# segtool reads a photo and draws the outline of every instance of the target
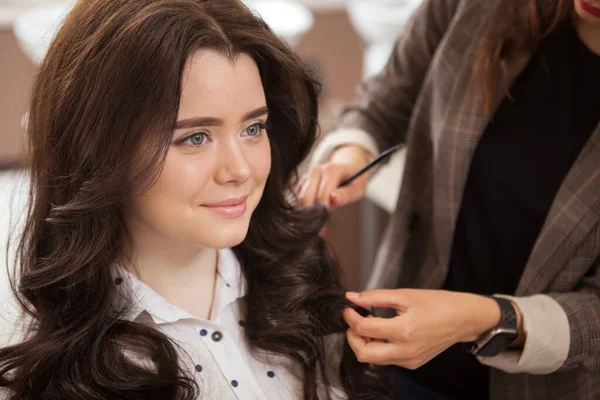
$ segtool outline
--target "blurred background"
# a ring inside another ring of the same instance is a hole
[[[305,60],[316,68],[323,84],[320,120],[323,133],[327,132],[345,104],[351,101],[361,80],[379,71],[389,56],[394,40],[401,32],[408,19],[421,0],[245,0],[247,4],[263,17],[275,32],[290,43]],[[57,27],[73,3],[54,0],[0,0],[0,267],[0,302],[4,303],[7,286],[5,277],[6,243],[10,228],[18,231],[24,205],[27,180],[24,155],[24,129],[31,85],[38,65]],[[387,221],[388,212],[395,206],[403,160],[395,159],[370,183],[367,198],[360,203],[335,211],[332,216],[326,238],[334,248],[342,265],[345,283],[349,289],[358,290],[366,283],[381,234]]]

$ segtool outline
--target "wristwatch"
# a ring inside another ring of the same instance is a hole
[[[517,313],[512,303],[508,299],[492,296],[488,296],[497,302],[500,308],[501,314],[501,319],[499,324],[481,337],[481,338],[474,342],[465,343],[466,350],[477,356],[484,356],[488,357],[497,355],[508,348],[508,347],[518,336],[517,317]]]

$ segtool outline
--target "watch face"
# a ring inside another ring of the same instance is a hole
[[[478,343],[479,347],[475,353],[476,355],[481,356],[494,356],[507,349],[510,344],[518,337],[518,331],[514,330],[510,330],[498,329],[492,333],[489,338],[482,343]]]

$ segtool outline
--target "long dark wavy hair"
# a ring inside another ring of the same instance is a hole
[[[486,28],[481,36],[480,47],[476,62],[476,76],[482,87],[481,97],[488,113],[492,113],[497,95],[506,93],[509,88],[509,83],[506,76],[506,60],[514,57],[518,57],[525,53],[530,53],[537,50],[542,40],[548,36],[559,26],[573,16],[574,10],[573,0],[503,0],[497,13],[489,13],[489,20],[486,24]]]
[[[317,136],[317,84],[305,64],[250,11],[237,0],[80,0],[71,11],[50,47],[34,84],[28,129],[31,180],[28,212],[11,284],[30,324],[21,343],[0,349],[0,391],[8,391],[11,399],[79,400],[112,399],[134,400],[197,399],[202,390],[181,368],[179,349],[166,335],[140,324],[126,321],[112,279],[112,269],[129,237],[125,224],[124,203],[152,184],[161,170],[177,116],[184,68],[189,57],[198,49],[210,49],[232,58],[241,53],[249,54],[258,65],[269,109],[272,168],[263,196],[251,220],[248,236],[235,250],[248,283],[245,314],[247,339],[254,351],[279,353],[295,361],[303,379],[303,399],[315,400],[317,383],[339,381],[351,399],[383,399],[391,397],[376,367],[358,362],[343,336],[347,327],[341,315],[347,305],[334,257],[317,234],[327,214],[323,209],[301,211],[294,208],[291,188],[297,178],[296,169],[309,152]],[[123,348],[152,360],[153,368],[144,367],[124,355]],[[337,377],[326,368],[331,356],[341,355]],[[325,337],[339,333],[340,347],[325,348]]]

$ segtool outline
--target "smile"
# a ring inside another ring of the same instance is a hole
[[[241,216],[245,213],[247,206],[247,200],[248,196],[241,197],[229,198],[219,202],[202,204],[201,206],[222,216],[229,218],[236,218]]]

